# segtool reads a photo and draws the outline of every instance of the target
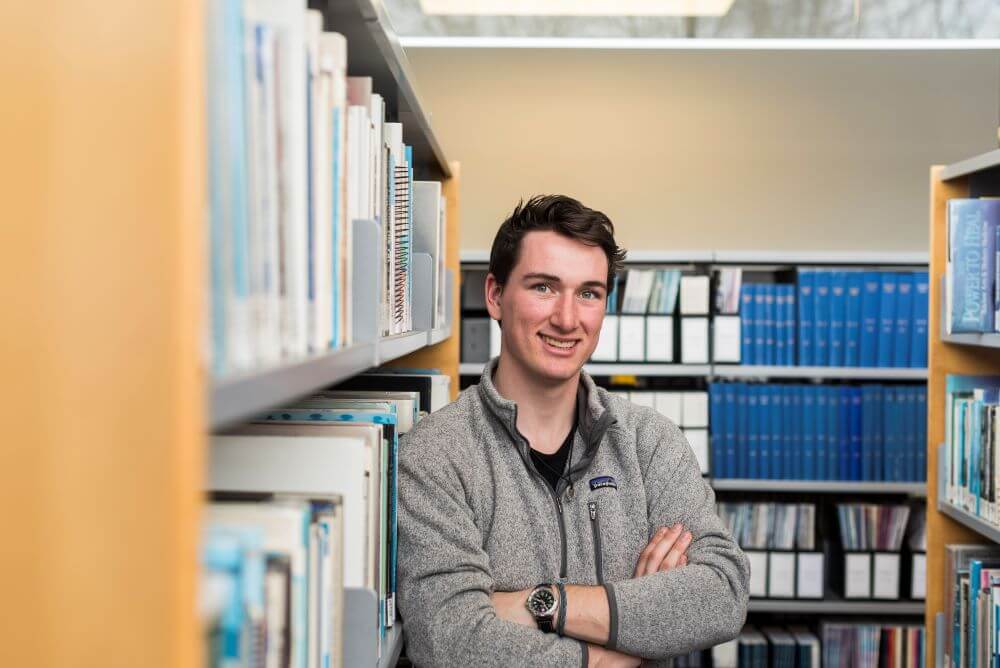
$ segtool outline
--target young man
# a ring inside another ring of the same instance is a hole
[[[716,516],[712,489],[703,481],[695,457],[678,427],[652,410],[632,404],[597,387],[582,368],[596,346],[605,310],[608,286],[624,258],[607,217],[565,196],[544,196],[525,202],[501,225],[492,248],[486,291],[488,313],[502,325],[501,355],[486,366],[479,384],[463,391],[456,402],[421,421],[401,444],[399,471],[399,602],[410,657],[417,666],[638,666],[641,660],[660,660],[732,639],[744,625],[749,563]]]

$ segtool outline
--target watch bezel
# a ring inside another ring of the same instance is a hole
[[[526,604],[529,611],[536,619],[552,619],[557,611],[559,602],[559,598],[554,586],[549,584],[543,584],[535,587],[529,595]],[[547,592],[553,601],[543,613],[538,613],[532,605],[532,601],[540,600],[536,598],[543,592]]]

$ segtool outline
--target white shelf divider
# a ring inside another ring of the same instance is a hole
[[[810,614],[862,615],[923,615],[925,608],[924,602],[906,600],[894,601],[829,599],[815,600],[750,599],[748,607],[749,612],[765,613]]]
[[[713,479],[709,481],[713,489],[720,491],[752,491],[786,493],[798,493],[802,492],[819,493],[880,494],[897,494],[915,497],[926,497],[927,491],[925,482],[888,482],[805,480],[761,479]]]
[[[756,377],[771,378],[841,379],[911,380],[927,380],[927,368],[854,367],[781,366],[757,365],[737,365],[715,364],[712,368],[712,375],[728,378],[752,378]]]

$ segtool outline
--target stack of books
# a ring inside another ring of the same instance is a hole
[[[938,641],[944,643],[945,666],[958,668],[969,666],[984,668],[997,665],[1000,660],[1000,631],[997,624],[1000,619],[1000,548],[995,545],[964,545],[953,544],[945,546],[945,635]]]
[[[927,272],[851,271],[799,268],[797,277],[798,349],[798,364],[805,366],[894,367],[926,368],[928,341],[928,295],[929,281]]]
[[[267,665],[306,665],[343,665],[344,649],[352,643],[369,643],[375,656],[383,652],[386,633],[396,622],[397,515],[396,510],[398,441],[429,409],[442,404],[441,387],[447,393],[447,376],[413,370],[401,373],[374,372],[356,377],[340,388],[323,391],[212,438],[209,488],[214,500],[207,511],[203,577],[205,591],[217,593],[208,624],[221,642],[210,644],[218,665],[260,665],[254,661],[276,650],[260,639],[273,637],[284,656],[302,658]],[[371,591],[373,618],[364,621],[371,630],[371,637],[344,637],[345,589]],[[242,583],[236,599],[222,582]]]
[[[994,525],[1000,525],[997,495],[997,476],[1000,471],[1000,459],[996,453],[998,426],[997,422],[1000,411],[1000,377],[948,375],[946,382],[945,440],[944,457],[945,497],[947,501],[973,514]]]
[[[823,646],[823,666],[841,668],[879,668],[886,666],[905,668],[920,668],[926,665],[926,636],[924,627],[920,625],[880,624],[856,624],[835,622],[823,624],[821,631]]]
[[[720,668],[820,668],[821,642],[811,630],[801,626],[783,627],[773,626],[757,627],[747,624],[736,639],[712,648],[710,662],[696,664]],[[687,665],[694,665],[689,659]]]
[[[790,284],[746,283],[742,285],[740,316],[741,322],[741,363],[749,365],[772,365],[791,366],[796,364],[796,347],[795,286]]]
[[[379,267],[379,286],[365,286],[377,303],[377,336],[409,332],[413,326],[413,253],[426,252],[432,256],[432,304],[443,313],[444,216],[439,184],[417,184],[413,179],[410,148],[404,144],[402,124],[388,122],[385,100],[373,90],[371,77],[348,77],[347,42],[341,34],[323,31],[323,15],[300,2],[266,3],[213,0],[208,5],[207,119],[209,192],[210,326],[205,347],[210,369],[216,378],[348,346],[354,341],[354,265]],[[375,221],[381,238],[369,257],[354,257],[353,226],[360,220]]]
[[[997,237],[1000,232],[1000,201],[993,199],[952,199],[947,202],[948,243],[945,276],[945,326],[947,333],[994,333],[1000,326],[1000,283],[997,279],[997,254],[1000,250]]]
[[[862,386],[794,384],[709,383],[710,409],[709,413],[712,474],[717,478],[871,481],[922,481],[926,479],[926,387],[913,385],[866,385]]]

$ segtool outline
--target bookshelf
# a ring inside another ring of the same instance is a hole
[[[996,529],[987,530],[981,521],[960,510],[942,502],[940,491],[938,444],[945,441],[945,387],[947,374],[971,374],[984,375],[1000,373],[1000,350],[989,344],[996,340],[991,336],[942,336],[943,278],[947,261],[947,203],[948,199],[1000,194],[1000,151],[992,151],[948,166],[933,166],[930,171],[930,267],[928,413],[927,446],[928,450],[927,557],[927,595],[925,624],[928,634],[927,656],[935,656],[935,616],[945,611],[946,597],[950,584],[944,582],[944,545],[951,543],[979,543],[997,538]]]
[[[892,601],[848,600],[831,598],[819,600],[750,599],[748,609],[749,613],[855,615],[859,616],[880,615],[923,615],[925,604],[921,601]]]
[[[744,378],[849,379],[881,380],[926,380],[927,369],[905,368],[860,368],[850,367],[744,366],[720,364],[705,365],[627,363],[591,363],[584,366],[584,371],[593,376],[617,376],[621,375],[655,377],[699,377]],[[464,376],[480,376],[485,363],[472,363],[462,362],[460,366],[460,374]]]
[[[926,484],[921,482],[862,482],[770,479],[710,479],[710,485],[717,491],[730,491],[784,493],[808,493],[878,495],[898,494],[917,498],[926,496]]]
[[[206,267],[205,3],[189,0],[134,3],[112,0],[97,13],[80,4],[60,8],[55,21],[50,7],[26,5],[4,24],[4,43],[22,64],[7,89],[18,109],[0,131],[18,168],[9,172],[8,218],[19,221],[2,250],[8,323],[2,347],[9,409],[19,417],[6,434],[0,489],[7,508],[4,530],[17,538],[17,548],[1,550],[0,566],[11,575],[0,620],[9,639],[0,649],[0,665],[109,665],[184,668],[201,665],[205,647],[196,613],[201,514],[209,431],[398,355],[396,364],[411,364],[416,357],[457,373],[457,338],[446,329],[338,351],[267,371],[214,383],[202,369]],[[447,160],[420,105],[407,61],[379,2],[345,0],[327,25],[356,35],[349,45],[353,74],[376,74],[376,88],[390,100],[390,116],[405,123],[405,141],[414,147],[417,179],[444,178],[450,221],[448,244],[457,281],[458,167]],[[399,633],[383,665],[394,664],[400,648]]]

